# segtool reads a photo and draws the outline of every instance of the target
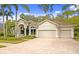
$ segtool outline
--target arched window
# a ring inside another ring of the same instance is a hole
[[[24,34],[24,25],[22,24],[19,25],[20,30],[20,34]]]

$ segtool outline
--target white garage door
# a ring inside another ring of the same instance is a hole
[[[65,38],[71,38],[72,36],[71,31],[69,30],[63,30],[65,31],[60,31],[60,37]]]
[[[38,37],[43,38],[49,38],[56,37],[56,30],[50,30],[52,31],[45,30],[47,31],[44,30],[40,31],[39,29]]]

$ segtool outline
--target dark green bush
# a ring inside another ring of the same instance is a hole
[[[2,30],[0,33],[0,36],[3,36],[4,34]]]

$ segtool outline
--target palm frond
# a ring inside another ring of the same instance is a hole
[[[49,9],[49,8],[48,4],[42,4],[38,5],[40,9],[44,11],[46,13]]]
[[[50,4],[49,7],[50,12],[54,11],[53,10],[53,5],[55,4]]]
[[[66,4],[68,5],[63,6],[62,10],[66,10],[70,5]]]
[[[22,7],[26,9],[26,11],[30,12],[30,10],[28,6],[24,4],[22,4]]]
[[[13,5],[15,9],[18,10],[18,5],[16,4],[12,4],[12,7]]]

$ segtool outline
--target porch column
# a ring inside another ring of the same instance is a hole
[[[26,37],[26,27],[24,30],[24,34]]]
[[[21,36],[20,35],[20,30],[17,26],[17,31],[18,29],[17,33],[17,37]]]
[[[59,29],[57,27],[56,32],[56,37],[59,38]]]
[[[72,37],[73,39],[74,37],[74,30],[73,27],[71,32],[72,34],[71,33]]]
[[[31,35],[31,27],[29,25],[29,35]]]
[[[38,27],[36,30],[36,37],[38,37]]]

